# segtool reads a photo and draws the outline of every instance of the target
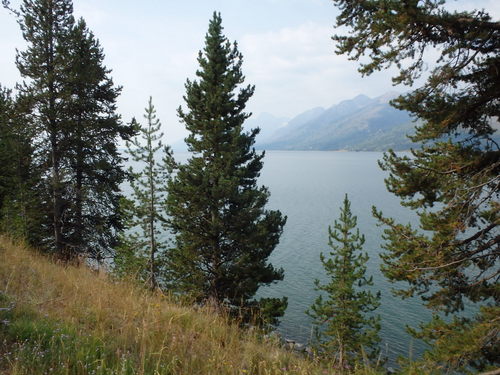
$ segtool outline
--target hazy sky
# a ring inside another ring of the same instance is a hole
[[[184,137],[186,133],[176,116],[176,108],[183,103],[184,85],[186,78],[193,78],[197,68],[196,57],[203,44],[208,22],[214,10],[221,12],[226,36],[232,41],[236,40],[244,57],[243,69],[247,83],[256,85],[256,91],[248,106],[255,116],[265,111],[278,116],[292,117],[305,110],[318,106],[327,107],[362,93],[373,97],[392,90],[404,91],[404,87],[392,87],[390,79],[391,73],[386,71],[362,78],[358,72],[356,63],[334,53],[335,46],[330,38],[334,33],[333,24],[337,11],[330,0],[183,0],[74,0],[75,17],[84,17],[89,27],[100,41],[106,55],[105,64],[112,72],[115,83],[124,86],[117,106],[125,122],[133,116],[142,119],[143,110],[151,94],[169,143]],[[15,18],[4,9],[0,9],[0,84],[11,88],[20,78],[15,65],[15,48],[22,49],[25,45]],[[467,9],[484,8],[498,20],[500,14],[500,0],[483,0],[469,1],[449,1],[453,7]],[[19,7],[20,0],[12,0],[12,6]]]

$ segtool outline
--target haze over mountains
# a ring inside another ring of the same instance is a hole
[[[291,119],[276,116],[266,113],[251,116],[245,123],[245,129],[249,130],[258,127],[262,130],[257,136],[255,145],[256,149],[275,150],[317,150],[384,151],[391,149],[397,151],[408,150],[417,146],[406,137],[415,132],[415,124],[407,112],[398,110],[389,105],[389,101],[400,94],[395,92],[389,92],[372,99],[364,95],[360,95],[352,99],[343,101],[326,109],[321,107],[313,108],[302,113]],[[178,151],[187,151],[184,141],[174,143],[173,148]],[[494,139],[500,142],[500,124],[493,124],[496,131]]]
[[[364,151],[381,151],[391,148],[395,150],[408,150],[411,146],[411,142],[405,135],[413,133],[415,125],[407,112],[400,111],[390,106],[389,101],[396,97],[399,93],[390,92],[375,98],[370,98],[364,95],[360,95],[350,100],[343,101],[338,104],[326,109],[320,107],[314,108],[300,114],[287,122],[283,119],[276,118],[269,114],[265,114],[248,120],[245,126],[248,129],[258,126],[262,129],[256,140],[256,148],[271,150],[341,150]]]

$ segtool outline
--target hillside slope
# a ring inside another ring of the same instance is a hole
[[[57,265],[19,244],[14,243],[0,235],[0,374],[18,375],[65,374],[186,374],[319,374],[330,373],[314,362],[282,348],[278,343],[255,332],[244,331],[208,309],[194,309],[176,304],[160,293],[152,294],[130,282],[116,281],[103,274],[96,273],[84,266],[77,267]]]

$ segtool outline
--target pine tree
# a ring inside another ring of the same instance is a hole
[[[123,229],[122,219],[119,214],[118,204],[121,198],[120,185],[128,176],[122,166],[122,160],[116,144],[122,139],[128,140],[134,133],[134,126],[122,124],[120,117],[116,112],[116,101],[122,88],[114,86],[109,70],[103,64],[104,54],[98,41],[88,29],[84,20],[80,19],[72,29],[65,45],[64,55],[68,68],[65,72],[63,92],[67,98],[64,109],[67,128],[64,140],[68,146],[63,156],[67,162],[70,181],[67,185],[67,205],[64,221],[65,226],[64,235],[72,256],[79,254],[84,254],[99,260],[110,253],[117,244],[118,233]]]
[[[171,253],[171,265],[177,286],[181,291],[190,293],[200,300],[210,299],[218,305],[225,303],[235,307],[263,310],[271,317],[283,315],[286,299],[264,299],[257,302],[252,300],[259,286],[272,283],[283,278],[283,271],[272,266],[267,260],[279,240],[285,220],[279,211],[264,210],[270,194],[266,187],[257,187],[257,179],[263,164],[264,153],[258,155],[252,147],[259,129],[247,133],[243,131],[242,124],[250,115],[244,112],[246,103],[254,91],[254,86],[238,87],[245,81],[241,71],[242,57],[235,44],[231,45],[222,33],[221,16],[215,12],[206,35],[204,51],[199,53],[198,61],[200,68],[196,73],[198,81],[187,81],[185,100],[188,112],[179,108],[179,116],[191,134],[185,139],[193,155],[186,164],[180,165],[175,178],[169,183],[168,212],[171,218],[169,222],[175,235],[175,248]]]
[[[379,354],[378,345],[379,341],[380,317],[366,314],[372,313],[380,304],[380,293],[374,294],[365,288],[373,285],[372,277],[366,278],[366,263],[369,259],[368,254],[362,252],[365,239],[357,227],[357,217],[352,215],[348,198],[346,194],[340,214],[339,221],[335,220],[333,227],[329,227],[329,235],[330,257],[326,258],[322,252],[320,258],[329,278],[329,283],[321,284],[319,280],[315,281],[316,289],[325,293],[326,299],[319,295],[307,313],[314,319],[318,341],[317,345],[320,353],[329,358],[333,358],[336,366],[341,371],[350,368],[362,361],[363,353],[367,353],[369,358],[373,359]]]
[[[335,0],[341,11],[336,26],[347,26],[348,34],[333,37],[338,43],[338,53],[349,54],[355,61],[365,54],[370,57],[361,65],[360,72],[367,74],[395,65],[400,71],[393,82],[412,85],[425,69],[425,51],[435,46],[440,55],[426,82],[414,91],[398,98],[393,103],[397,108],[408,111],[421,121],[413,140],[422,146],[413,151],[411,157],[387,153],[380,165],[391,174],[386,182],[389,190],[402,199],[403,204],[415,210],[419,216],[422,231],[396,222],[374,209],[374,214],[387,228],[385,233],[386,247],[383,271],[391,281],[406,281],[409,287],[398,291],[404,297],[420,294],[429,308],[448,313],[460,313],[467,299],[483,305],[475,319],[457,317],[451,324],[437,318],[417,334],[435,346],[426,356],[441,367],[454,369],[472,366],[479,369],[499,364],[498,322],[500,295],[498,291],[500,272],[498,260],[500,240],[499,228],[500,222],[500,151],[494,125],[500,117],[500,24],[492,19],[485,11],[453,12],[446,9],[444,1],[355,1]],[[470,345],[449,345],[451,336],[455,343],[468,341]]]
[[[31,120],[25,123],[26,131],[38,134],[34,139],[35,160],[40,169],[40,182],[37,193],[42,199],[42,210],[47,216],[42,226],[47,230],[37,245],[56,252],[62,259],[69,260],[78,254],[84,254],[99,260],[110,254],[117,243],[118,232],[122,229],[122,219],[119,214],[118,206],[121,196],[119,186],[128,176],[122,167],[122,160],[117,148],[117,142],[121,139],[127,139],[134,134],[132,125],[123,125],[116,113],[116,101],[121,89],[114,86],[108,70],[103,66],[104,54],[98,42],[82,20],[75,24],[72,14],[72,2],[68,0],[25,0],[21,8],[19,23],[28,46],[26,50],[18,53],[17,65],[21,74],[28,81],[19,86],[20,98]]]
[[[129,204],[128,212],[131,217],[127,234],[123,239],[124,244],[116,259],[118,272],[124,273],[131,270],[146,281],[150,288],[154,289],[166,283],[165,270],[167,246],[167,238],[163,234],[166,230],[166,208],[167,182],[171,175],[174,163],[172,152],[169,146],[163,146],[161,139],[164,134],[160,131],[161,125],[150,97],[145,113],[146,126],[137,125],[141,138],[134,138],[131,143],[127,143],[127,150],[133,161],[138,164],[139,172],[130,167],[132,194],[132,200]],[[158,161],[161,152],[163,156],[162,160]]]
[[[38,165],[46,167],[42,176],[46,181],[47,194],[40,192],[41,196],[45,199],[46,211],[48,215],[46,226],[48,232],[52,232],[52,238],[47,238],[47,242],[52,242],[52,247],[48,244],[38,244],[50,246],[59,254],[67,253],[67,248],[63,234],[63,218],[66,205],[65,193],[67,180],[66,167],[63,156],[66,146],[64,142],[67,125],[64,121],[64,107],[67,99],[64,95],[64,76],[67,66],[62,51],[74,24],[72,2],[68,0],[24,0],[21,9],[21,17],[19,21],[24,38],[28,44],[27,49],[18,53],[17,60],[17,65],[22,77],[30,80],[18,87],[22,100],[30,105],[33,122],[26,125],[38,133],[37,148]]]

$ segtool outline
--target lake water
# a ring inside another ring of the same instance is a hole
[[[320,252],[328,253],[328,227],[338,217],[344,194],[348,193],[353,213],[358,217],[358,227],[366,238],[364,249],[370,255],[367,274],[373,276],[374,282],[373,290],[381,292],[381,305],[376,312],[381,315],[382,350],[392,364],[399,355],[418,357],[426,347],[424,343],[412,340],[405,328],[406,324],[415,327],[431,318],[430,312],[423,307],[419,299],[402,300],[391,295],[391,289],[396,286],[388,282],[379,271],[382,230],[370,213],[373,204],[387,216],[396,218],[400,223],[416,222],[416,216],[412,211],[401,206],[398,199],[387,191],[384,182],[386,175],[378,166],[377,161],[382,158],[383,153],[373,152],[267,151],[259,184],[267,186],[272,194],[267,208],[278,209],[288,217],[280,243],[270,257],[270,261],[274,266],[284,268],[285,280],[259,290],[259,296],[288,297],[288,308],[278,329],[283,337],[306,344],[311,336],[311,320],[305,313],[319,294],[314,289],[314,278],[327,281],[320,259]],[[177,161],[186,162],[188,153],[176,153]]]
[[[367,274],[374,277],[374,290],[380,290],[382,298],[378,312],[382,319],[381,335],[383,352],[387,355],[391,363],[400,355],[417,357],[424,350],[425,344],[411,339],[405,328],[406,324],[415,327],[421,322],[428,321],[432,316],[423,306],[419,299],[402,300],[391,295],[391,289],[396,286],[388,282],[379,270],[383,228],[378,227],[376,221],[371,214],[373,204],[387,216],[396,218],[400,223],[416,222],[416,216],[412,211],[400,205],[398,199],[386,190],[384,178],[388,175],[379,168],[377,161],[382,158],[382,153],[370,152],[321,152],[310,151],[298,152],[266,152],[260,183],[268,187],[271,193],[269,208],[278,209],[288,217],[280,243],[270,258],[273,265],[284,268],[285,280],[260,290],[260,296],[288,296],[288,308],[279,327],[279,332],[285,337],[306,344],[311,336],[311,320],[305,313],[319,294],[314,289],[313,279],[327,280],[319,257],[321,252],[328,253],[328,226],[338,217],[344,194],[348,193],[353,213],[358,217],[358,228],[366,236],[365,249],[370,257],[367,267]]]

